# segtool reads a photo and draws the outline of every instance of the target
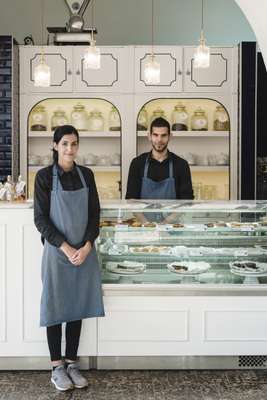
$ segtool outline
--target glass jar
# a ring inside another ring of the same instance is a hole
[[[109,113],[109,117],[108,122],[109,120],[109,130],[112,131],[119,131],[121,130],[120,117],[118,112],[116,108],[117,107],[112,106],[111,110]]]
[[[68,124],[68,119],[66,115],[65,111],[59,108],[56,110],[55,110],[52,116],[51,121],[51,129],[54,130],[59,126],[62,126]]]
[[[87,129],[87,121],[88,117],[87,113],[85,109],[85,106],[80,103],[77,103],[77,105],[75,105],[71,114],[71,123],[77,130],[86,131]]]
[[[103,131],[104,129],[104,119],[101,112],[97,110],[92,110],[94,111],[90,112],[88,120],[88,129],[91,131]]]
[[[208,119],[206,114],[204,110],[199,107],[194,111],[194,113],[191,119],[191,127],[192,131],[207,131],[208,129]]]
[[[174,131],[187,131],[188,129],[188,114],[186,108],[183,104],[179,103],[174,107],[174,109],[172,113],[172,128],[170,128]]]
[[[150,125],[156,118],[163,118],[167,119],[166,118],[164,111],[165,110],[162,110],[159,106],[157,109],[153,111],[150,121]]]
[[[214,114],[214,130],[217,131],[228,131],[229,129],[229,120],[228,115],[224,107],[219,105],[219,106],[216,107]]]
[[[32,111],[30,117],[31,122],[30,123],[30,130],[33,131],[47,131],[47,115],[45,107],[41,105],[37,105]]]
[[[138,117],[137,126],[137,131],[147,131],[148,129],[148,116],[147,112],[145,108],[142,108],[139,113]]]

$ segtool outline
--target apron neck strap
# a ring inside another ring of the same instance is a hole
[[[53,167],[53,177],[52,186],[52,190],[57,191],[55,190],[61,189],[62,191],[62,186],[60,181],[58,177],[58,173],[56,164],[54,164]]]
[[[148,171],[149,161],[149,154],[146,159],[144,170],[144,178],[147,178]]]
[[[87,186],[83,175],[79,167],[76,165],[77,170],[83,186],[83,188],[87,188]]]
[[[169,156],[169,178],[173,178],[173,161],[170,155]]]

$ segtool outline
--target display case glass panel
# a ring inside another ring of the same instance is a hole
[[[113,202],[106,204],[102,204],[100,232],[98,244],[98,250],[103,272],[103,283],[118,284],[126,283],[143,285],[156,284],[202,285],[229,286],[263,285],[267,284],[267,202],[244,202],[240,201],[230,202],[162,201],[136,201]]]

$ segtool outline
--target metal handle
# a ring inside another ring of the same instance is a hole
[[[190,76],[191,75],[191,71],[189,70],[187,70],[186,73],[186,75]]]
[[[67,74],[70,75],[72,75],[72,71],[70,70],[68,70]]]
[[[180,68],[177,73],[177,75],[182,75],[182,70]]]
[[[76,75],[80,75],[81,74],[79,68],[76,72]]]

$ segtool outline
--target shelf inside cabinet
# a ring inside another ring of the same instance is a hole
[[[190,167],[191,171],[200,172],[228,172],[229,168],[229,166],[227,165],[209,166],[194,165],[190,165]]]
[[[89,131],[79,131],[79,135],[80,139],[93,137],[94,138],[120,138],[121,134],[121,132],[117,131],[107,131],[103,132]],[[53,132],[45,131],[30,131],[28,135],[29,137],[36,138],[52,138],[53,136]]]
[[[172,136],[175,137],[191,137],[189,138],[195,137],[193,138],[199,137],[216,138],[220,137],[220,138],[224,137],[228,138],[229,136],[229,131],[171,131]],[[147,137],[148,132],[144,131],[138,131],[137,134],[138,137]]]

